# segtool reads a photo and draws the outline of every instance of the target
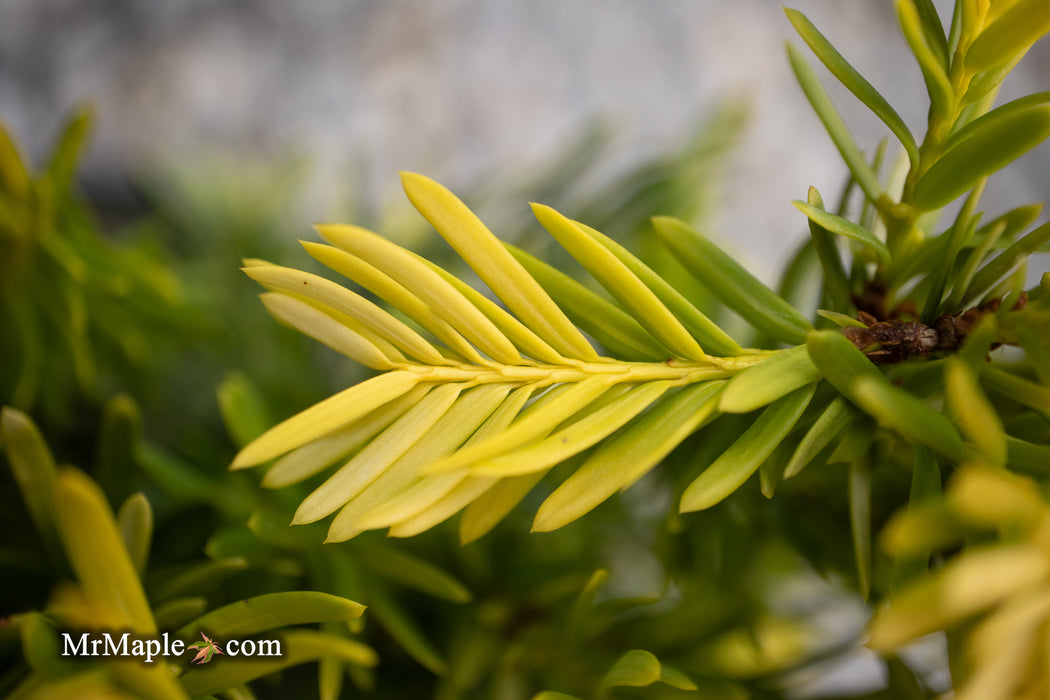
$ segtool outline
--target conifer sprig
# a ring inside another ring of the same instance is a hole
[[[328,540],[344,540],[367,528],[390,527],[393,534],[412,534],[436,512],[446,517],[488,493],[504,513],[553,467],[592,449],[541,510],[535,528],[548,530],[571,521],[644,474],[701,425],[715,416],[724,381],[777,353],[745,349],[633,255],[598,232],[539,204],[532,208],[538,220],[608,291],[613,300],[573,292],[573,323],[551,295],[566,296],[566,280],[521,251],[503,245],[451,192],[421,175],[405,174],[402,179],[408,198],[487,284],[502,306],[431,263],[365,229],[340,224],[317,227],[327,244],[303,243],[310,255],[401,311],[404,322],[359,293],[316,275],[255,260],[246,262],[245,273],[268,289],[262,301],[276,318],[383,374],[350,388],[281,423],[244,448],[232,465],[240,469],[278,458],[263,483],[278,487],[306,479],[334,464],[341,464],[300,506],[294,522],[312,522],[337,512]],[[735,307],[759,311],[769,330],[799,340],[810,325],[783,300],[735,264],[719,268],[711,283],[736,295]],[[661,223],[689,251],[708,244],[685,224],[669,220]],[[479,536],[499,519],[465,517],[464,540]],[[598,338],[610,336],[618,358],[598,353],[584,333],[593,328]],[[609,314],[626,322],[608,326]]]

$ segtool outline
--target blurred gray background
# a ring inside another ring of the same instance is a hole
[[[352,184],[372,204],[391,200],[398,192],[397,170],[420,170],[457,191],[549,161],[570,141],[598,122],[612,130],[605,154],[613,168],[684,140],[721,100],[743,99],[751,116],[723,184],[714,222],[719,235],[765,279],[805,230],[801,215],[788,203],[814,184],[828,197],[836,197],[845,169],[789,71],[783,42],[794,34],[779,4],[765,0],[446,0],[442,2],[353,0],[224,0],[0,0],[0,115],[28,153],[40,159],[68,109],[87,97],[98,107],[98,130],[82,176],[100,197],[161,168],[209,168],[218,156],[245,176],[296,156],[311,164],[307,221],[339,217]],[[897,29],[891,0],[801,0],[794,2],[888,98],[916,133],[923,132],[926,105],[921,77]],[[988,209],[1046,198],[1050,168],[1047,147],[1026,156],[1011,173],[989,187]],[[1036,46],[1004,90],[1003,97],[1050,87],[1050,52],[1045,42]],[[834,88],[831,93],[864,147],[871,149],[886,130],[849,95]],[[951,3],[938,2],[946,16]]]

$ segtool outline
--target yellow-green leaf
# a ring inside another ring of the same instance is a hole
[[[699,310],[661,276],[619,244],[593,228],[576,222],[581,230],[606,248],[645,284],[709,353],[721,356],[729,356],[743,354],[743,350],[734,340]]]
[[[232,462],[231,469],[238,469],[252,466],[281,455],[349,424],[408,391],[420,381],[420,376],[410,372],[398,371],[378,376],[349,388],[307,409],[272,428],[241,450]]]
[[[574,384],[555,387],[552,391],[558,395],[545,405],[545,411],[533,411],[522,416],[501,433],[464,448],[428,466],[426,470],[430,474],[471,466],[509,452],[535,439],[545,436],[562,422],[585,408],[600,397],[614,385],[619,377],[597,375]]]
[[[966,53],[965,64],[966,68],[975,72],[987,70],[1024,52],[1042,36],[1050,31],[1050,6],[1043,0],[1018,0],[1011,8],[982,31],[973,42]]]
[[[567,356],[583,359],[595,359],[596,355],[588,342],[537,282],[514,258],[466,205],[445,188],[425,176],[413,173],[402,173],[401,178],[404,189],[411,202],[518,318],[559,351]]]
[[[838,331],[813,331],[807,337],[807,348],[811,359],[823,377],[842,394],[854,404],[858,403],[854,389],[855,383],[859,377],[869,377],[875,380],[887,381],[879,369],[847,338]]]
[[[360,492],[408,450],[433,427],[451,407],[464,388],[464,384],[445,384],[436,387],[373,440],[359,453],[334,473],[302,502],[296,512],[293,522],[298,524],[313,522],[331,514]]]
[[[783,479],[789,479],[796,475],[815,458],[818,454],[835,440],[858,417],[858,413],[844,397],[838,396],[828,405],[799,442],[784,470]]]
[[[473,388],[458,397],[450,409],[407,451],[356,493],[354,487],[344,487],[348,500],[331,524],[326,542],[342,541],[356,535],[368,528],[361,522],[362,516],[402,493],[420,478],[421,467],[459,448],[492,414],[511,390],[510,384],[490,384]],[[406,440],[410,439],[399,431],[394,434]]]
[[[894,430],[913,441],[923,444],[953,460],[961,461],[966,455],[959,433],[949,419],[921,399],[885,381],[862,376],[857,378],[853,390],[854,398],[864,410],[875,418],[881,426]]]
[[[878,116],[897,138],[905,149],[913,168],[917,167],[919,162],[918,149],[914,138],[902,119],[879,92],[852,66],[802,13],[792,9],[785,8],[785,12],[792,24],[813,51],[836,78],[873,112]],[[940,37],[944,39],[942,30]]]
[[[864,156],[813,70],[795,47],[788,43],[787,48],[790,64],[802,90],[820,119],[855,180],[860,186],[869,201],[877,202],[881,194],[881,188],[877,176]]]
[[[792,203],[813,222],[826,230],[864,244],[873,250],[881,262],[886,263],[890,261],[890,254],[886,245],[868,230],[846,219],[804,202],[796,200]]]
[[[286,294],[268,293],[259,296],[267,310],[276,320],[370,368],[380,370],[388,370],[407,361],[391,344],[381,350],[379,343],[382,339],[368,330],[366,326],[356,322],[350,317],[334,311],[327,313],[314,305]]]
[[[498,480],[470,476],[466,469],[451,472],[426,475],[419,481],[361,517],[359,527],[370,529],[394,525],[391,536],[408,536],[401,533],[416,534],[449,517],[480,495]],[[464,446],[475,444],[488,437],[502,432],[519,413],[534,391],[534,387],[524,386],[514,389],[469,438]],[[413,530],[418,525],[421,529]]]
[[[1050,105],[1042,105],[1004,113],[985,122],[946,152],[919,178],[914,191],[914,204],[919,210],[926,211],[940,208],[975,186],[980,179],[995,172],[1041,143],[1050,133]]]
[[[476,349],[449,323],[418,297],[394,279],[371,264],[344,250],[330,245],[301,241],[305,250],[318,261],[364,287],[389,303],[442,341],[453,351],[471,362],[480,363],[481,358]]]
[[[408,326],[371,302],[344,287],[319,276],[290,268],[268,265],[242,268],[247,275],[269,289],[306,297],[357,320],[374,333],[408,354],[430,365],[450,364],[433,346]]]
[[[816,389],[814,384],[795,391],[769,406],[733,444],[686,488],[681,499],[680,512],[689,512],[706,509],[720,502],[743,484],[759,467],[779,443],[783,441],[801,416]]]
[[[459,534],[462,545],[473,542],[486,534],[502,520],[517,504],[521,502],[549,470],[541,471],[514,477],[503,478],[485,491],[465,509],[460,522]]]
[[[653,217],[653,223],[656,233],[693,275],[724,303],[742,316],[757,329],[782,342],[797,344],[804,341],[805,333],[813,327],[796,309],[748,272],[728,255],[684,222],[668,217]]]
[[[275,462],[267,471],[261,482],[266,488],[280,488],[303,480],[324,469],[338,459],[361,447],[417,403],[430,389],[429,385],[417,385],[400,397],[383,405],[348,426],[293,450]]]
[[[372,263],[418,297],[478,348],[495,360],[505,364],[519,364],[521,359],[517,350],[513,345],[480,310],[437,273],[410,252],[363,228],[346,225],[324,225],[315,227],[325,239],[337,246]]]
[[[547,498],[538,511],[533,526],[533,531],[548,531],[556,529],[584,515],[617,491],[629,487],[674,449],[680,443],[714,415],[724,382],[716,381],[686,387],[664,398],[638,420],[597,451]]]
[[[673,353],[682,358],[694,360],[705,360],[706,356],[698,343],[675,316],[641,280],[609,250],[584,232],[578,225],[551,208],[541,205],[533,204],[533,213],[546,230],[604,286],[623,306],[633,312],[634,318]]]
[[[744,413],[756,410],[807,384],[818,380],[820,375],[809,356],[806,346],[800,345],[771,355],[760,363],[745,369],[730,380],[720,400],[719,410],[728,413]]]
[[[667,351],[636,320],[619,307],[596,294],[586,287],[562,272],[519,249],[507,244],[507,248],[563,309],[572,321],[612,353],[629,360],[661,361],[666,359]]]
[[[913,0],[898,0],[897,5],[898,19],[905,38],[918,62],[925,81],[934,113],[941,119],[949,119],[955,108],[955,92],[947,74],[947,70],[932,47],[927,42],[927,37],[920,14]]]
[[[551,467],[597,443],[617,430],[648,407],[676,383],[672,379],[645,383],[631,388],[629,392],[591,414],[553,433],[537,443],[481,463],[472,468],[472,472],[479,475],[502,476],[520,475]]]

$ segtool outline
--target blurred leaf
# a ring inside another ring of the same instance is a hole
[[[365,606],[350,600],[325,593],[312,591],[292,591],[266,594],[239,601],[209,612],[182,627],[176,632],[176,636],[185,639],[193,638],[202,630],[217,638],[235,638],[248,636],[286,626],[327,621],[347,621],[357,618],[364,612]]]
[[[112,504],[122,503],[133,491],[138,470],[136,452],[141,433],[141,414],[138,404],[127,394],[118,394],[104,404],[95,457],[95,477]]]
[[[153,513],[149,502],[143,494],[139,492],[129,497],[121,506],[117,515],[117,521],[124,544],[133,565],[141,578],[146,569],[153,532]]]
[[[35,527],[54,558],[59,557],[59,547],[53,496],[56,473],[54,461],[38,429],[27,415],[12,408],[4,407],[0,412],[0,437],[15,479]]]
[[[1036,444],[1007,436],[1007,443],[1008,457],[1007,464],[1010,469],[1043,477],[1047,476],[1050,471],[1050,446],[1043,444]]]
[[[125,626],[141,634],[153,634],[157,630],[149,605],[112,513],[100,488],[82,472],[67,467],[56,474],[54,489],[56,519],[60,534],[72,567],[89,601],[112,611],[114,627]]]
[[[54,496],[58,527],[71,564],[84,594],[85,603],[91,607],[109,629],[129,629],[141,635],[156,635],[157,629],[150,607],[124,545],[112,513],[100,488],[84,474],[71,468],[65,468],[56,475]],[[109,664],[115,675],[146,698],[172,700],[185,698],[165,663],[159,662],[151,666],[135,664]]]
[[[995,548],[970,551],[948,564],[933,576],[925,577],[898,595],[891,603],[880,608],[872,620],[870,629],[871,635],[867,645],[876,650],[890,650],[919,637],[951,626],[998,603],[1018,591],[1034,585],[1047,575],[1050,564],[1037,549],[1024,546],[1001,546]]]
[[[243,373],[230,373],[217,388],[217,395],[220,411],[229,434],[237,447],[243,447],[263,433],[272,423],[267,405],[257,386]]]
[[[897,558],[894,563],[891,575],[890,589],[894,594],[909,582],[917,580],[927,572],[931,552],[935,544],[940,545],[939,541],[931,541],[930,534],[939,528],[925,529],[907,543],[899,542],[901,536],[894,533],[888,525],[882,533],[883,548],[892,552]],[[913,448],[912,478],[908,502],[908,513],[915,513],[929,504],[938,502],[941,494],[941,474],[936,458],[924,446],[916,444]],[[942,539],[935,536],[933,540]],[[898,541],[894,542],[895,535]]]
[[[390,634],[404,651],[424,667],[437,675],[444,675],[448,670],[448,665],[419,627],[390,595],[386,588],[377,580],[370,580],[368,584],[367,601],[370,615]]]
[[[355,547],[360,550],[370,569],[392,580],[450,602],[462,604],[472,600],[472,594],[466,586],[444,570],[432,563],[403,551],[388,544],[377,544],[367,540],[361,540],[355,543]]]
[[[207,598],[200,596],[173,599],[154,608],[154,614],[158,629],[166,630],[180,627],[203,614],[207,608]]]
[[[1039,527],[1046,509],[1039,487],[1032,479],[985,466],[964,466],[954,476],[945,499],[955,518],[971,526],[1003,531],[1026,532]]]
[[[632,650],[620,657],[604,677],[600,686],[600,697],[604,696],[609,692],[605,689],[619,687],[645,687],[661,681],[661,665],[657,658],[649,652],[642,650]]]
[[[18,198],[24,197],[29,190],[31,185],[29,174],[22,158],[15,144],[4,126],[0,123],[0,185],[5,190]]]
[[[229,558],[192,565],[181,565],[174,575],[166,576],[151,587],[151,598],[156,602],[160,603],[205,592],[232,575],[247,568],[247,562],[241,558]]]
[[[87,106],[81,106],[68,117],[61,137],[53,150],[48,168],[48,174],[56,191],[63,192],[71,187],[84,145],[93,126],[94,116],[93,109]]]
[[[31,612],[25,615],[20,626],[22,649],[26,664],[33,672],[48,677],[66,675],[77,667],[68,660],[61,658],[59,633],[42,613]]]
[[[867,600],[871,591],[872,574],[871,519],[871,476],[868,466],[859,459],[850,465],[849,478],[849,506],[851,531],[860,592],[862,597]]]
[[[341,658],[352,664],[372,667],[378,663],[378,658],[371,648],[361,643],[347,638],[310,630],[296,630],[282,633],[277,637],[281,643],[281,657],[253,657],[231,662],[227,659],[201,667],[194,667],[182,675],[179,680],[186,692],[195,697],[219,693],[227,689],[277,672],[289,667],[326,657]]]
[[[999,416],[979,387],[975,376],[963,360],[956,358],[949,358],[945,368],[945,378],[946,398],[949,412],[964,434],[982,453],[991,464],[1001,467],[1005,465],[1007,458],[1006,436]]]

